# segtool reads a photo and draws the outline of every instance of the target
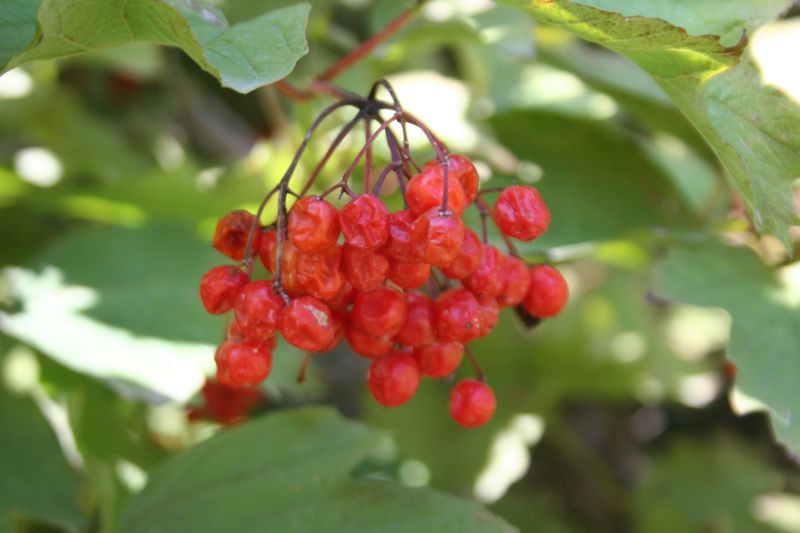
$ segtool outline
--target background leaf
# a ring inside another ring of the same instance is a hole
[[[658,297],[694,305],[726,308],[733,318],[728,356],[737,366],[736,385],[747,395],[764,403],[769,410],[777,437],[794,450],[800,450],[800,424],[798,418],[800,403],[797,393],[797,377],[800,373],[800,316],[797,311],[800,300],[800,271],[797,264],[782,270],[779,277],[748,250],[724,245],[718,242],[708,242],[701,245],[674,247],[657,267],[654,276],[654,291]]]
[[[515,531],[512,527],[476,505],[426,489],[409,489],[386,481],[350,479],[349,473],[380,441],[379,435],[358,424],[345,421],[328,409],[310,408],[286,411],[259,419],[243,427],[226,432],[172,460],[154,474],[145,490],[131,502],[121,520],[120,531],[126,533],[141,531],[260,531],[267,525],[277,531],[364,531],[409,530],[452,532]]]
[[[302,3],[260,15],[256,18],[229,26],[222,13],[209,5],[177,0],[162,2],[117,0],[101,3],[84,0],[43,0],[37,14],[27,2],[16,2],[3,6],[0,21],[14,27],[13,39],[5,42],[6,50],[0,51],[0,67],[3,71],[30,61],[55,58],[142,41],[153,42],[181,48],[201,67],[219,79],[223,86],[245,93],[285,77],[292,69],[297,60],[307,53],[305,31],[310,5]],[[37,28],[36,38],[29,43],[23,39],[36,24]]]
[[[628,17],[563,0],[506,0],[511,4],[528,10],[540,21],[566,28],[582,38],[599,44],[630,58],[654,78],[700,132],[713,149],[728,172],[743,198],[758,230],[776,235],[789,247],[788,227],[796,220],[790,194],[790,182],[800,174],[800,166],[795,160],[758,166],[752,153],[761,144],[765,150],[793,150],[800,142],[796,128],[785,131],[783,126],[762,116],[764,108],[752,108],[754,101],[779,98],[773,89],[766,89],[751,77],[748,85],[726,86],[725,102],[734,109],[722,115],[714,101],[720,88],[714,78],[727,72],[739,63],[745,42],[728,49],[713,35],[691,36],[682,28],[654,18]],[[780,108],[786,110],[794,105],[785,99],[780,102]],[[739,71],[730,76],[753,76],[746,71]],[[732,144],[731,132],[736,132],[736,143]],[[799,113],[794,107],[792,115]]]

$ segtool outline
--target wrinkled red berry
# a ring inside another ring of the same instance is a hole
[[[407,315],[407,306],[404,294],[394,289],[382,287],[371,291],[358,293],[354,302],[351,314],[351,322],[353,326],[363,332],[378,336],[394,336],[401,330],[406,321]]]
[[[516,185],[507,188],[501,192],[495,204],[493,215],[499,229],[505,234],[520,240],[527,241],[533,240],[545,232],[550,222],[551,215],[548,208],[537,189],[529,186]]]
[[[502,292],[504,284],[503,272],[504,257],[502,253],[493,246],[488,244],[484,244],[482,250],[481,259],[478,268],[469,276],[463,280],[464,286],[477,295],[483,294],[495,297]]]
[[[417,261],[411,262],[392,259],[389,263],[390,267],[388,276],[389,280],[399,287],[405,289],[415,289],[423,285],[429,278],[431,269],[429,264]]]
[[[427,295],[416,292],[406,293],[407,311],[407,319],[402,329],[395,339],[404,345],[411,347],[421,346],[426,344],[433,343],[436,339],[436,333],[433,301]]]
[[[477,297],[480,305],[480,330],[479,337],[482,338],[486,336],[493,331],[498,321],[500,310],[500,306],[494,296],[482,295]]]
[[[381,286],[387,277],[390,267],[389,262],[386,257],[377,251],[369,250],[364,250],[347,245],[344,246],[343,264],[345,275],[355,289],[362,292],[373,290]]]
[[[340,226],[336,207],[325,199],[313,196],[308,196],[300,199],[294,204],[289,212],[287,229],[289,238],[298,249],[307,253],[318,253],[330,249],[336,245],[340,231]]]
[[[405,209],[388,215],[388,237],[386,242],[380,252],[391,258],[403,260],[409,260],[412,256],[413,252],[410,242],[411,228],[416,216],[409,209]]]
[[[346,243],[356,248],[367,250],[373,250],[382,246],[388,238],[388,211],[382,202],[376,197],[370,194],[361,194],[343,207],[339,213],[339,220]]]
[[[295,266],[297,280],[304,293],[309,294],[317,298],[326,300],[335,297],[345,282],[345,278],[342,266],[342,248],[335,246],[319,253],[301,253]]]
[[[438,379],[446,377],[454,372],[458,367],[462,361],[464,348],[462,343],[454,342],[445,342],[424,345],[419,347],[414,350],[414,356],[418,363],[422,373],[432,378]]]
[[[450,264],[442,268],[442,272],[450,279],[461,280],[467,277],[477,270],[480,263],[483,249],[481,241],[477,234],[468,228],[465,228],[463,241],[455,258]]]
[[[298,264],[303,253],[288,240],[284,240],[283,243],[281,283],[285,291],[292,297],[302,295],[306,293],[305,289],[298,278]],[[277,273],[277,262],[278,248],[276,243],[270,250],[269,270],[273,273]]]
[[[466,203],[469,204],[473,202],[477,194],[479,187],[479,178],[477,170],[471,160],[465,156],[458,154],[448,156],[448,174],[458,180],[461,185],[464,192]],[[425,166],[425,170],[432,170],[442,175],[442,168],[438,159],[427,162]]]
[[[257,339],[262,340],[272,336],[277,332],[279,316],[285,305],[284,299],[274,291],[272,281],[252,281],[241,290],[234,303],[236,322],[242,335],[248,339]]]
[[[410,400],[414,395],[419,385],[420,379],[420,372],[418,364],[412,356],[402,352],[393,352],[374,360],[369,369],[367,380],[369,390],[378,402],[388,407],[400,405]]]
[[[287,342],[301,349],[314,352],[322,351],[328,348],[334,340],[336,333],[333,315],[325,303],[315,298],[307,296],[303,296],[293,300],[290,305],[285,308],[280,315],[280,330]]]
[[[204,307],[210,314],[223,314],[231,309],[237,294],[248,282],[247,276],[242,270],[235,266],[218,266],[210,270],[203,276],[200,286],[200,296]]]
[[[464,227],[460,218],[452,214],[440,214],[439,209],[434,208],[419,216],[412,225],[411,242],[416,258],[437,267],[445,267],[452,263],[457,256],[464,239]]]
[[[267,344],[259,340],[246,340],[242,341],[226,340],[217,350],[215,358],[217,366],[217,380],[227,386],[240,387],[258,384],[267,378],[272,368],[272,353]]]
[[[438,340],[443,342],[454,341],[465,343],[478,337],[480,333],[481,319],[480,305],[472,292],[462,288],[452,288],[439,295],[434,304]]]
[[[393,342],[391,336],[381,335],[374,335],[360,331],[353,326],[351,321],[348,325],[346,331],[346,337],[349,345],[356,354],[369,358],[373,358],[388,354],[391,351]]]
[[[254,215],[244,210],[238,210],[227,214],[218,221],[212,243],[215,248],[225,255],[237,261],[241,261],[245,255],[245,250],[248,237],[252,225],[257,223]],[[260,233],[260,229],[257,228],[255,232],[252,247],[253,252],[258,249]]]
[[[488,385],[476,380],[469,379],[458,382],[450,394],[450,415],[460,425],[467,428],[474,428],[483,425],[493,417],[496,406],[495,394]]]
[[[504,256],[503,263],[501,268],[503,273],[502,277],[504,282],[502,291],[497,298],[498,303],[502,306],[515,306],[520,304],[527,294],[530,283],[530,276],[528,267],[521,259],[510,256]]]
[[[406,197],[410,211],[415,215],[419,216],[434,208],[439,209],[442,204],[444,180],[438,167],[426,166],[422,171],[411,179],[407,186]],[[447,180],[448,186],[448,203],[447,208],[459,216],[464,210],[467,204],[466,198],[460,182],[453,175],[449,175]]]
[[[560,272],[550,265],[538,265],[530,268],[530,287],[522,303],[526,310],[532,315],[539,318],[552,317],[560,313],[568,301],[569,291],[567,284]]]

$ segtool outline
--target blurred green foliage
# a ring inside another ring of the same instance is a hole
[[[195,292],[201,273],[222,261],[208,245],[217,217],[236,208],[253,209],[284,172],[306,129],[329,99],[291,100],[267,84],[285,76],[300,88],[415,2],[325,0],[309,5],[280,0],[81,2],[44,0],[0,5],[0,149],[0,531],[394,531],[508,530],[556,532],[710,532],[800,531],[798,406],[797,291],[791,186],[800,171],[797,94],[764,85],[755,66],[765,61],[738,41],[789,8],[787,0],[628,2],[614,0],[481,2],[429,0],[407,26],[335,80],[345,89],[364,94],[375,79],[389,77],[407,109],[424,118],[451,147],[478,161],[485,188],[520,182],[536,184],[553,210],[553,224],[545,237],[519,247],[524,256],[557,264],[571,284],[572,300],[563,315],[527,331],[512,311],[504,311],[495,333],[471,346],[498,397],[498,413],[486,427],[465,432],[446,416],[451,381],[426,381],[410,404],[390,411],[376,404],[363,387],[368,362],[342,349],[314,359],[305,385],[294,382],[303,354],[281,345],[258,412],[241,427],[223,431],[212,421],[187,421],[226,323],[203,313]],[[341,113],[319,132],[299,166],[300,180],[307,176],[349,115]],[[353,134],[325,168],[319,189],[336,182],[361,146],[361,134]],[[432,156],[412,137],[419,159]],[[792,69],[792,54],[776,57]],[[336,408],[301,407],[320,402]]]

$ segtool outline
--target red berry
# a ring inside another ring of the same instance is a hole
[[[527,294],[530,283],[530,276],[528,267],[521,259],[510,256],[504,256],[502,267],[504,284],[502,290],[497,299],[500,306],[515,306],[520,304]]]
[[[493,246],[488,244],[483,244],[481,259],[477,270],[463,280],[464,286],[477,295],[484,294],[496,297],[502,292],[504,284],[503,273],[502,267],[504,262],[504,257],[502,253]]]
[[[352,326],[352,320],[348,325],[346,331],[346,337],[349,345],[356,354],[369,358],[373,358],[388,354],[391,351],[393,342],[391,337],[383,335],[378,336],[363,332]]]
[[[259,389],[246,388],[248,389],[236,388],[227,386],[214,379],[206,379],[201,392],[205,403],[201,408],[192,410],[189,414],[190,419],[207,418],[218,421],[226,425],[232,425],[242,420],[245,416],[265,399],[263,394]]]
[[[527,294],[523,302],[525,309],[532,315],[539,318],[551,317],[559,314],[566,304],[569,296],[569,290],[565,280],[558,270],[549,265],[538,265],[530,268],[530,286]]]
[[[406,191],[406,197],[410,211],[415,215],[419,216],[434,208],[439,209],[442,204],[444,180],[438,167],[427,166],[409,181]],[[448,209],[459,215],[463,212],[467,204],[466,198],[461,184],[453,175],[449,175],[447,182],[448,186]]]
[[[422,262],[411,262],[392,259],[389,263],[390,267],[388,276],[390,280],[399,287],[405,289],[415,289],[423,285],[428,279],[430,275],[430,265]]]
[[[246,245],[249,233],[252,226],[257,223],[254,215],[244,210],[238,210],[227,214],[218,221],[212,243],[215,248],[225,255],[239,262],[244,258]],[[258,239],[260,235],[260,229],[257,228],[254,237],[252,248],[253,251],[257,250],[259,244]]]
[[[329,345],[318,351],[323,352],[327,352],[331,351],[337,347],[345,336],[347,328],[347,321],[348,317],[346,313],[341,312],[331,311],[332,317],[333,317],[334,337]]]
[[[289,241],[284,239],[283,244],[281,284],[288,294],[293,297],[302,295],[306,293],[298,277],[298,264],[303,253]],[[277,262],[278,248],[276,244],[270,248],[269,269],[271,273],[277,273]]]
[[[227,340],[218,348],[215,358],[217,366],[217,380],[227,386],[240,387],[258,384],[267,378],[271,370],[272,364],[272,353],[267,344],[259,340],[249,340],[239,341]]]
[[[274,250],[277,245],[277,232],[273,228],[268,230],[264,230],[261,235],[258,248],[258,254],[261,261],[265,268],[271,273],[273,273],[274,260],[273,256]]]
[[[410,243],[411,228],[416,216],[407,209],[405,209],[388,215],[388,239],[381,251],[388,257],[403,260],[407,260],[413,256],[412,247]]]
[[[480,306],[480,330],[479,337],[482,338],[486,336],[494,330],[498,320],[500,311],[500,307],[495,297],[484,295],[480,295],[478,299]]]
[[[422,373],[432,378],[443,378],[453,373],[458,367],[462,361],[464,348],[462,343],[454,342],[445,342],[443,343],[434,343],[419,347],[414,350],[414,356],[418,363]]]
[[[411,241],[416,258],[437,267],[445,267],[453,262],[457,256],[464,239],[464,227],[460,218],[452,214],[440,214],[439,208],[434,208],[417,217],[412,226]]]
[[[436,340],[436,333],[433,301],[425,294],[416,292],[406,293],[407,311],[407,319],[402,329],[395,339],[404,345],[411,347],[416,347],[431,343]]]
[[[363,194],[358,196],[342,208],[339,213],[339,219],[346,243],[354,247],[366,250],[373,250],[382,246],[388,238],[388,211],[381,201],[376,197],[370,194]]]
[[[412,356],[402,352],[393,352],[375,360],[370,367],[367,379],[369,390],[378,402],[388,407],[396,406],[405,403],[413,397],[419,385],[420,379],[420,370],[416,361]]]
[[[294,204],[289,213],[287,229],[289,238],[296,247],[305,253],[319,253],[335,246],[340,232],[340,226],[336,207],[329,202],[319,197],[310,196],[301,198]]]
[[[345,281],[342,265],[342,248],[335,246],[320,253],[301,253],[298,258],[295,270],[297,281],[303,292],[311,295],[317,298],[326,300],[334,297],[339,292]]]
[[[234,303],[236,322],[242,335],[248,339],[261,340],[272,336],[277,332],[280,313],[285,308],[285,303],[281,296],[274,291],[272,281],[252,281],[241,290]]]
[[[404,294],[394,289],[382,287],[371,291],[358,293],[355,299],[351,315],[351,322],[353,326],[363,332],[378,336],[387,336],[391,337],[399,333],[406,321],[407,315],[407,307]]]
[[[454,341],[465,343],[478,337],[480,333],[481,319],[481,313],[480,304],[472,293],[462,287],[445,290],[436,300],[434,306],[438,340],[443,342]]]
[[[359,249],[345,244],[344,249],[343,264],[345,275],[355,289],[362,292],[369,291],[378,288],[384,283],[390,268],[389,262],[384,255],[376,251]]]
[[[200,286],[200,296],[204,307],[210,314],[221,314],[230,310],[238,293],[248,282],[248,277],[242,270],[235,266],[218,266],[210,270],[203,276]]]
[[[450,394],[450,415],[457,423],[466,428],[474,428],[483,425],[493,417],[496,406],[495,394],[489,386],[479,381],[469,379],[458,382]]]
[[[465,228],[463,242],[453,262],[441,269],[447,278],[459,280],[464,279],[476,271],[480,263],[483,249],[481,241],[477,234],[468,228]]]
[[[462,155],[457,154],[448,156],[448,173],[459,181],[464,192],[466,203],[469,204],[473,202],[477,194],[479,187],[479,178],[478,173],[474,165],[470,159]],[[442,173],[442,168],[438,159],[426,163],[425,170],[431,169],[440,174]]]
[[[502,232],[507,235],[525,241],[529,241],[538,237],[545,232],[550,222],[551,215],[548,208],[537,189],[529,186],[516,185],[506,188],[499,196],[495,204],[493,215],[495,221]]]
[[[307,296],[303,296],[293,300],[283,311],[280,316],[280,330],[287,342],[301,349],[314,352],[322,351],[328,348],[335,338],[336,332],[333,315],[325,303],[315,298]]]
[[[324,301],[332,311],[343,312],[350,306],[354,299],[356,293],[353,287],[346,278],[338,292],[331,298]]]

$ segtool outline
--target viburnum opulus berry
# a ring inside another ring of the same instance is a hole
[[[496,402],[494,393],[488,385],[478,380],[462,380],[456,384],[451,393],[450,400],[450,414],[457,423],[465,427],[472,428],[481,426],[491,419],[496,409]]]
[[[364,187],[358,190],[352,178],[361,160],[354,161],[336,182],[317,195],[308,193],[316,184],[291,182],[298,158],[258,211],[278,215],[264,228],[254,214],[237,210],[219,219],[212,245],[239,264],[215,267],[202,276],[199,295],[206,310],[216,315],[234,311],[216,356],[218,382],[229,387],[252,387],[267,377],[278,337],[308,353],[336,350],[345,340],[355,354],[372,359],[366,387],[381,404],[390,407],[405,403],[414,396],[422,376],[438,380],[453,375],[467,357],[482,377],[468,343],[492,333],[505,306],[541,319],[557,315],[566,304],[569,289],[560,273],[548,265],[529,266],[518,256],[510,238],[526,241],[539,237],[550,224],[550,212],[538,190],[523,184],[481,192],[477,167],[464,155],[447,153],[422,121],[403,115],[413,127],[423,128],[437,157],[420,167],[406,145],[387,139],[391,164],[382,169],[364,169]],[[495,405],[494,393],[484,382],[466,379],[457,383],[450,396],[450,416],[464,427],[479,427],[493,416]],[[502,234],[503,240],[489,241],[491,221]],[[480,235],[464,223],[481,217]],[[368,120],[382,120],[354,99]],[[326,175],[320,165],[311,175],[311,181]],[[274,196],[282,203],[275,211],[266,201]],[[256,253],[267,271],[252,264]],[[398,179],[397,187],[387,186],[386,179]],[[380,161],[377,151],[365,160]],[[385,136],[369,134],[370,143]],[[406,206],[390,212],[386,205]],[[358,159],[370,151],[364,145]],[[489,199],[498,191],[493,207]],[[384,121],[381,129],[392,131]]]

